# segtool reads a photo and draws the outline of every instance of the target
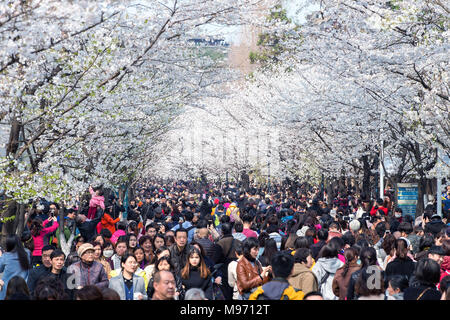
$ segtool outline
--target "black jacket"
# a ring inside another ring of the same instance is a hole
[[[321,240],[316,243],[310,246],[311,253],[314,260],[317,260],[319,253],[322,248],[326,243],[326,241]]]
[[[86,221],[82,223],[77,225],[78,229],[80,233],[86,241],[89,241],[95,236],[96,232],[96,227],[97,225],[101,220],[103,216],[103,212],[102,215],[90,221]]]
[[[419,300],[440,300],[441,298],[441,293],[433,286],[429,286],[422,284],[420,286],[416,287],[409,287],[405,289],[404,294],[404,300],[418,300],[419,297],[422,293],[422,295]]]
[[[398,258],[388,263],[385,270],[385,274],[386,280],[389,280],[391,276],[398,275],[403,275],[409,280],[414,273],[415,267],[415,262],[408,257],[406,259],[402,259]]]
[[[442,229],[446,228],[446,225],[440,220],[433,220],[425,225],[424,232],[427,233],[431,233],[434,235],[435,235],[441,231]]]
[[[48,268],[43,265],[40,265],[30,270],[29,275],[27,280],[27,284],[31,295],[32,294],[33,296],[33,292],[38,281],[40,279],[46,276],[50,272],[50,268]]]
[[[199,288],[203,290],[205,294],[205,297],[209,300],[213,300],[213,286],[211,276],[209,275],[205,278],[201,278],[199,270],[196,268],[191,268],[189,274],[189,278],[187,279],[183,279],[182,277],[182,282],[184,286],[186,291],[187,291],[192,288]]]

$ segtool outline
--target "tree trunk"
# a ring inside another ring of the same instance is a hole
[[[5,222],[3,224],[2,228],[2,232],[0,242],[3,247],[7,236],[15,233],[14,226],[14,220],[12,220],[8,219],[14,216],[18,217],[17,216],[18,210],[18,206],[17,202],[13,200],[9,200],[3,213],[2,216]]]
[[[370,194],[371,196],[370,188],[371,168],[369,163],[368,156],[364,156],[362,157],[363,167],[363,176],[362,187],[361,198],[364,199],[370,200]]]

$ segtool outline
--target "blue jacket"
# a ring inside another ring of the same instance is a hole
[[[26,281],[27,281],[29,270],[25,270],[21,267],[18,256],[17,252],[4,252],[0,258],[0,273],[4,272],[3,273],[2,280],[4,281],[4,285],[0,293],[0,300],[4,300],[5,298],[7,288],[9,280],[15,276],[20,276]],[[30,266],[31,264],[30,251],[27,249],[25,249],[28,255]]]
[[[193,239],[195,232],[196,228],[191,228],[188,232],[188,241],[189,243],[193,241]],[[182,228],[187,229],[194,225],[189,221],[186,221],[181,224]],[[174,231],[178,230],[180,227],[178,223],[177,225],[172,228],[171,230]]]

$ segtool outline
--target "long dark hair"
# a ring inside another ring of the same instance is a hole
[[[189,261],[190,257],[197,253],[198,257],[199,255],[200,261],[198,268],[200,275],[201,278],[205,279],[210,275],[210,271],[205,262],[200,250],[196,247],[192,247],[189,252],[187,256],[187,258],[185,266],[181,271],[181,277],[184,279],[189,279],[189,275],[191,270],[191,266]]]
[[[25,296],[30,297],[30,294],[29,289],[26,282],[22,277],[18,276],[14,276],[9,280],[6,292],[5,300],[9,300],[11,299],[13,295],[20,294]]]
[[[263,265],[270,265],[272,257],[278,252],[278,250],[277,245],[275,240],[271,238],[270,238],[265,241],[264,251],[260,258],[260,262],[261,261]]]
[[[345,264],[344,264],[342,276],[345,277],[349,270],[351,262],[356,260],[358,256],[358,252],[356,248],[353,248],[351,247],[344,250]]]
[[[33,219],[31,223],[30,230],[32,236],[39,236],[43,228],[43,225],[41,220],[39,219]]]
[[[17,235],[9,235],[6,240],[6,251],[9,252],[16,252],[18,256],[20,265],[21,265],[22,269],[26,270],[30,269],[30,257],[28,253],[25,250],[22,244],[22,243]]]

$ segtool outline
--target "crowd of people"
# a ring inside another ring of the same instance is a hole
[[[268,189],[250,185],[246,189],[233,185],[218,186],[179,181],[167,183],[148,181],[137,186],[132,200],[125,205],[114,193],[108,193],[101,187],[89,188],[89,201],[65,208],[42,199],[27,210],[25,230],[21,236],[11,235],[7,237],[4,249],[0,250],[0,300],[281,300],[450,300],[450,225],[447,220],[449,209],[446,203],[440,216],[432,204],[415,217],[403,213],[389,196],[374,201],[354,195],[351,190],[341,192],[328,203],[321,189],[305,184],[275,185]],[[450,200],[450,185],[442,200]]]

